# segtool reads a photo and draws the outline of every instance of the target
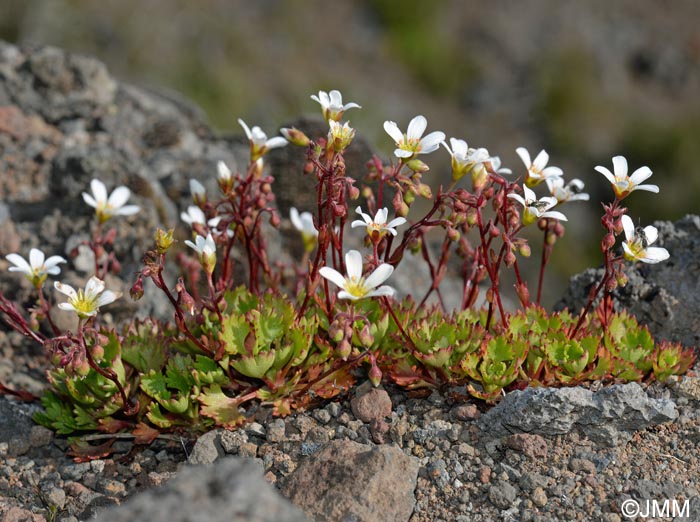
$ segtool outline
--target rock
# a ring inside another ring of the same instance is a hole
[[[307,520],[303,514],[275,491],[273,487],[266,483],[258,466],[244,459],[230,457],[218,461],[215,465],[185,467],[177,477],[169,481],[161,488],[135,495],[123,505],[100,512],[94,520],[98,522],[130,522],[136,520],[154,522],[183,522],[203,519],[209,522],[229,522],[233,520],[247,520],[265,522],[299,522]]]
[[[34,425],[31,416],[38,408],[18,402],[0,395],[0,442],[5,442],[10,443],[14,440],[24,439],[28,450],[29,442],[27,435],[32,429]],[[12,444],[19,444],[17,442]]]
[[[15,506],[4,512],[0,511],[3,516],[2,521],[5,522],[46,522],[46,518],[43,516],[19,507]]]
[[[480,417],[481,413],[475,405],[471,404],[461,404],[454,407],[450,412],[453,417],[458,420],[467,421],[475,420]]]
[[[503,436],[516,432],[551,436],[564,434],[574,430],[596,443],[612,446],[628,441],[635,432],[651,425],[672,421],[679,415],[674,402],[669,399],[653,399],[648,397],[637,382],[605,387],[595,393],[582,387],[560,388],[528,388],[524,390],[516,390],[506,395],[500,403],[482,416],[478,422],[482,430]]]
[[[296,505],[318,522],[329,521],[352,520],[357,522],[408,521],[415,504],[414,490],[416,486],[419,464],[415,458],[409,457],[396,447],[386,445],[375,447],[348,441],[331,441],[301,463],[281,490]]]
[[[379,421],[390,415],[392,410],[392,405],[391,400],[388,394],[384,389],[378,388],[372,388],[362,394],[362,390],[358,390],[358,394],[352,399],[350,404],[353,414],[360,420],[366,423],[370,423],[374,421]]]
[[[638,263],[625,270],[629,280],[625,287],[616,289],[613,294],[616,308],[627,310],[643,324],[647,325],[657,340],[666,339],[690,346],[700,346],[700,268],[696,260],[700,257],[700,216],[689,215],[674,223],[666,222],[654,222],[660,236],[654,246],[661,246],[669,250],[671,258],[663,263],[653,264]],[[578,311],[587,301],[591,286],[599,281],[603,273],[602,269],[589,269],[573,277],[565,295],[555,308],[560,309],[566,307]]]
[[[489,487],[488,492],[489,500],[497,507],[501,509],[508,509],[512,506],[518,494],[518,489],[508,482],[503,480],[498,480]]]
[[[506,445],[511,448],[524,454],[532,459],[543,458],[547,456],[547,443],[544,438],[539,435],[526,433],[512,434],[506,441]]]
[[[594,463],[589,460],[585,459],[577,458],[572,458],[569,462],[569,469],[574,472],[583,472],[589,474],[596,474],[596,467]]]
[[[223,430],[219,429],[215,429],[208,432],[198,438],[188,459],[188,463],[195,465],[204,464],[210,464],[214,462],[225,455],[225,451],[221,443],[220,437]]]
[[[548,500],[547,496],[543,488],[537,487],[532,493],[531,498],[534,504],[539,507],[544,507]]]

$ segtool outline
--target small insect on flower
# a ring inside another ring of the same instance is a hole
[[[585,200],[589,200],[589,196],[587,193],[583,193],[584,183],[578,179],[573,179],[566,186],[563,177],[550,177],[545,180],[551,194],[560,204],[568,201]]]
[[[351,108],[361,108],[361,106],[356,103],[352,102],[343,105],[342,100],[342,94],[337,90],[331,90],[331,92],[319,91],[318,96],[315,95],[311,95],[311,99],[319,103],[321,107],[323,115],[327,122],[332,121],[339,121],[345,111]]]
[[[124,186],[120,186],[114,189],[110,195],[108,196],[105,184],[97,179],[93,179],[90,185],[92,194],[82,192],[82,197],[87,204],[95,209],[97,217],[101,224],[116,215],[133,215],[139,211],[141,207],[134,205],[125,205],[131,194],[130,190]]]
[[[195,239],[195,243],[187,239],[184,243],[188,246],[196,251],[199,257],[200,262],[202,266],[209,274],[213,273],[216,263],[216,245],[210,232],[205,239],[200,235],[196,235]]]
[[[238,123],[242,126],[250,143],[251,157],[251,162],[255,162],[270,150],[276,148],[286,146],[288,142],[285,138],[279,136],[268,139],[267,135],[257,125],[250,129],[242,119],[238,119]]]
[[[388,232],[395,237],[397,234],[396,227],[406,223],[406,219],[402,217],[398,217],[387,223],[388,211],[386,207],[378,210],[373,220],[370,215],[362,213],[362,209],[359,205],[355,211],[362,216],[363,220],[356,220],[351,223],[351,228],[361,227],[365,227],[368,235],[372,241],[376,243],[384,237]]]
[[[633,221],[629,216],[623,215],[621,220],[626,239],[622,244],[625,259],[632,261],[640,261],[645,263],[654,264],[667,259],[671,256],[665,248],[648,246],[656,242],[658,235],[658,231],[654,226],[640,227],[635,228]]]
[[[301,215],[295,207],[290,207],[290,220],[295,229],[300,232],[306,253],[314,250],[317,241],[318,233],[313,221],[313,215],[309,212],[302,212]]]
[[[72,286],[58,282],[54,282],[55,289],[68,297],[68,302],[61,303],[57,304],[60,309],[73,311],[82,319],[96,315],[100,307],[111,303],[123,295],[119,292],[114,292],[109,290],[105,290],[105,283],[97,277],[93,276],[87,282],[84,290],[80,289],[76,291]]]
[[[513,193],[509,193],[507,197],[517,201],[525,208],[522,217],[522,225],[527,226],[542,218],[551,218],[567,222],[567,218],[561,212],[548,210],[557,205],[557,199],[553,197],[543,197],[538,200],[534,192],[526,186],[523,186],[524,198],[518,194]]]
[[[631,176],[628,176],[628,163],[625,157],[621,156],[616,156],[612,158],[614,174],[607,168],[603,166],[596,166],[595,170],[604,175],[611,183],[617,199],[621,200],[635,190],[640,190],[658,193],[660,188],[656,185],[648,184],[640,184],[652,175],[652,171],[646,166],[641,167],[633,172]]]
[[[41,287],[48,275],[57,275],[61,272],[58,264],[67,262],[62,256],[52,256],[47,259],[42,251],[33,247],[29,254],[29,262],[17,253],[7,254],[6,259],[15,266],[9,267],[9,271],[16,271],[24,273],[28,280],[37,288]]]
[[[562,176],[564,172],[558,167],[552,166],[546,167],[550,157],[545,150],[541,150],[533,162],[527,149],[523,147],[518,147],[516,152],[526,166],[527,170],[525,180],[526,186],[532,188],[548,178]]]
[[[323,277],[329,280],[342,289],[338,294],[339,299],[359,300],[366,297],[391,296],[395,295],[395,289],[387,285],[379,286],[393,273],[394,267],[388,264],[380,264],[366,279],[362,276],[363,268],[363,262],[361,252],[351,249],[345,256],[347,278],[331,267],[322,267],[319,272]]]
[[[402,133],[394,121],[384,121],[384,129],[395,142],[396,148],[394,152],[395,156],[402,159],[407,159],[419,154],[428,154],[438,149],[441,142],[445,141],[445,134],[440,131],[435,131],[423,137],[427,124],[426,117],[419,115],[412,119],[409,123],[406,134]]]

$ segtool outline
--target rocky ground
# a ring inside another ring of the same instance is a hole
[[[690,517],[677,520],[700,520],[700,379],[695,372],[671,383],[513,392],[489,412],[480,402],[458,400],[459,392],[421,396],[394,389],[358,388],[353,396],[281,420],[259,411],[255,422],[236,432],[214,430],[196,441],[164,435],[148,447],[135,446],[130,438],[88,437],[92,445],[106,444],[103,457],[89,460],[70,454],[69,442],[30,422],[36,406],[0,396],[0,521],[151,520],[304,520],[304,513],[315,520],[445,520],[621,520],[626,500],[649,501],[689,501]],[[91,211],[75,204],[92,177],[132,187],[144,213],[120,226],[118,248],[124,274],[110,283],[125,290],[138,265],[139,253],[157,223],[173,226],[187,199],[187,179],[213,180],[216,162],[222,158],[235,167],[247,147],[237,139],[216,136],[187,102],[165,98],[115,81],[98,61],[49,48],[30,50],[0,44],[0,253],[26,251],[33,245],[66,257],[84,236]],[[656,336],[697,345],[697,297],[700,218],[689,217],[676,224],[662,224],[660,242],[673,253],[669,264],[635,270],[617,300],[648,322]],[[46,363],[44,355],[11,332],[0,331],[0,381],[15,387],[40,393]],[[290,204],[303,200],[303,187],[291,169],[278,179],[283,215]],[[68,282],[83,280],[90,262],[81,251],[65,271]],[[5,292],[21,300],[28,292],[0,265],[0,284]],[[587,294],[591,273],[578,277],[564,301],[573,305]],[[116,321],[134,314],[135,307],[126,299],[104,316]],[[163,304],[147,293],[147,311],[164,315]],[[282,251],[292,250],[282,235]],[[404,287],[418,280],[415,271]],[[277,157],[278,165],[294,160]],[[276,491],[292,499],[296,509]]]

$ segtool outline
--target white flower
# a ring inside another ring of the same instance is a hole
[[[205,269],[211,274],[214,270],[216,263],[216,245],[211,233],[209,233],[206,238],[196,234],[195,243],[187,239],[184,243],[196,251],[199,257],[200,262]]]
[[[348,122],[346,122],[342,125],[336,121],[330,120],[329,124],[330,128],[328,136],[332,144],[335,151],[339,152],[345,149],[351,142],[355,135],[355,129],[351,128]]]
[[[578,179],[573,179],[566,186],[563,177],[552,177],[545,180],[550,192],[552,196],[556,198],[558,203],[563,203],[568,201],[585,200],[589,200],[589,194],[583,193],[584,183]]]
[[[268,139],[267,135],[257,125],[250,129],[242,119],[238,119],[238,122],[243,128],[249,141],[251,150],[251,162],[255,162],[270,150],[276,148],[286,146],[288,142],[285,138],[279,136]]]
[[[318,96],[314,95],[311,95],[311,99],[317,102],[321,105],[323,115],[326,121],[339,121],[345,111],[351,108],[362,108],[357,103],[351,102],[343,105],[342,100],[342,94],[337,90],[332,90],[328,93],[324,91],[319,91]]]
[[[549,167],[546,166],[549,160],[549,155],[545,150],[541,150],[533,162],[531,160],[530,155],[526,148],[520,147],[515,150],[527,168],[525,183],[528,187],[533,187],[550,177],[563,176],[562,170],[558,167],[551,166]]]
[[[228,166],[222,161],[218,161],[217,166],[217,178],[219,182],[225,185],[231,183],[232,179],[232,173]]]
[[[217,216],[207,221],[204,213],[198,206],[188,206],[187,211],[180,214],[182,221],[191,226],[195,224],[199,224],[203,226],[207,225],[212,228],[215,228],[221,220],[221,216]]]
[[[105,283],[93,275],[87,282],[84,290],[80,289],[77,291],[69,285],[58,282],[54,282],[54,286],[56,290],[68,296],[68,302],[59,303],[58,307],[63,310],[71,310],[77,313],[80,318],[85,318],[96,315],[100,307],[112,303],[121,296],[121,293],[105,290]]]
[[[362,216],[363,220],[356,220],[351,223],[351,228],[362,227],[366,227],[367,233],[373,241],[377,241],[389,232],[393,237],[397,235],[396,227],[406,223],[406,219],[402,217],[398,217],[387,223],[388,211],[386,207],[378,210],[373,220],[370,215],[363,213],[359,205],[355,211]]]
[[[513,193],[509,193],[507,197],[517,201],[525,208],[522,217],[522,222],[524,226],[528,226],[540,218],[548,218],[557,219],[563,221],[567,221],[567,219],[561,212],[548,210],[557,204],[557,199],[553,197],[543,197],[539,200],[537,200],[535,193],[526,186],[523,186],[524,198],[518,194]]]
[[[621,200],[630,193],[636,190],[642,190],[657,193],[659,192],[659,186],[649,184],[639,185],[652,175],[652,171],[646,165],[638,169],[628,178],[628,164],[626,158],[622,156],[616,156],[612,158],[614,170],[614,175],[608,168],[601,166],[596,166],[595,170],[604,175],[611,183],[617,199]]]
[[[426,154],[434,151],[439,148],[440,143],[445,140],[445,133],[438,131],[433,132],[422,138],[428,122],[424,116],[418,115],[410,121],[406,134],[402,133],[394,121],[384,121],[384,129],[395,142],[396,146],[394,153],[398,158],[407,159],[412,157],[417,154]]]
[[[342,289],[338,294],[338,298],[343,299],[358,300],[366,297],[391,296],[395,295],[395,290],[391,287],[387,285],[379,286],[392,274],[394,267],[388,264],[380,264],[366,279],[362,277],[363,264],[362,259],[362,255],[357,250],[351,250],[345,256],[345,261],[347,273],[347,278],[334,269],[326,266],[320,269],[319,273],[325,278],[329,280]]]
[[[512,174],[512,170],[508,168],[501,168],[502,163],[500,157],[494,156],[489,159],[491,159],[491,166],[494,171],[498,174],[504,175],[508,175]]]
[[[7,254],[6,259],[14,265],[7,270],[12,271],[16,271],[24,273],[27,278],[36,288],[40,287],[48,275],[57,275],[61,272],[58,264],[67,262],[62,256],[52,256],[45,260],[45,255],[40,249],[32,248],[29,254],[29,263],[17,253]]]
[[[484,170],[484,163],[490,161],[490,157],[487,149],[483,148],[470,148],[465,140],[450,138],[451,149],[444,140],[442,144],[451,156],[452,177],[455,181],[461,179],[464,175],[473,170],[477,171],[477,177],[481,176]]]
[[[655,247],[649,247],[658,239],[658,230],[652,226],[634,228],[633,220],[627,215],[623,215],[621,219],[626,239],[622,244],[625,259],[632,261],[641,261],[645,263],[654,264],[669,258],[670,254],[665,248]]]
[[[205,187],[199,181],[195,179],[189,179],[189,186],[191,195],[194,202],[199,205],[206,203],[207,196]]]
[[[116,215],[131,215],[137,213],[141,208],[135,205],[125,205],[131,194],[130,190],[124,186],[120,186],[114,189],[112,193],[108,196],[104,183],[97,179],[93,179],[90,184],[92,195],[85,192],[82,193],[83,200],[90,206],[96,209],[96,214],[100,223],[104,222]]]
[[[290,219],[294,228],[300,232],[302,236],[302,240],[306,251],[311,252],[315,247],[318,235],[318,231],[315,226],[313,220],[313,215],[309,212],[304,212],[300,214],[295,207],[290,207]]]

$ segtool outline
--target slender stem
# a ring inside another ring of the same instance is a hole
[[[542,291],[545,268],[548,263],[552,250],[552,246],[548,244],[547,240],[550,229],[550,223],[548,219],[547,225],[544,231],[544,240],[543,244],[541,261],[539,273],[538,287],[537,292],[536,303],[539,307],[541,300],[541,295]]]

